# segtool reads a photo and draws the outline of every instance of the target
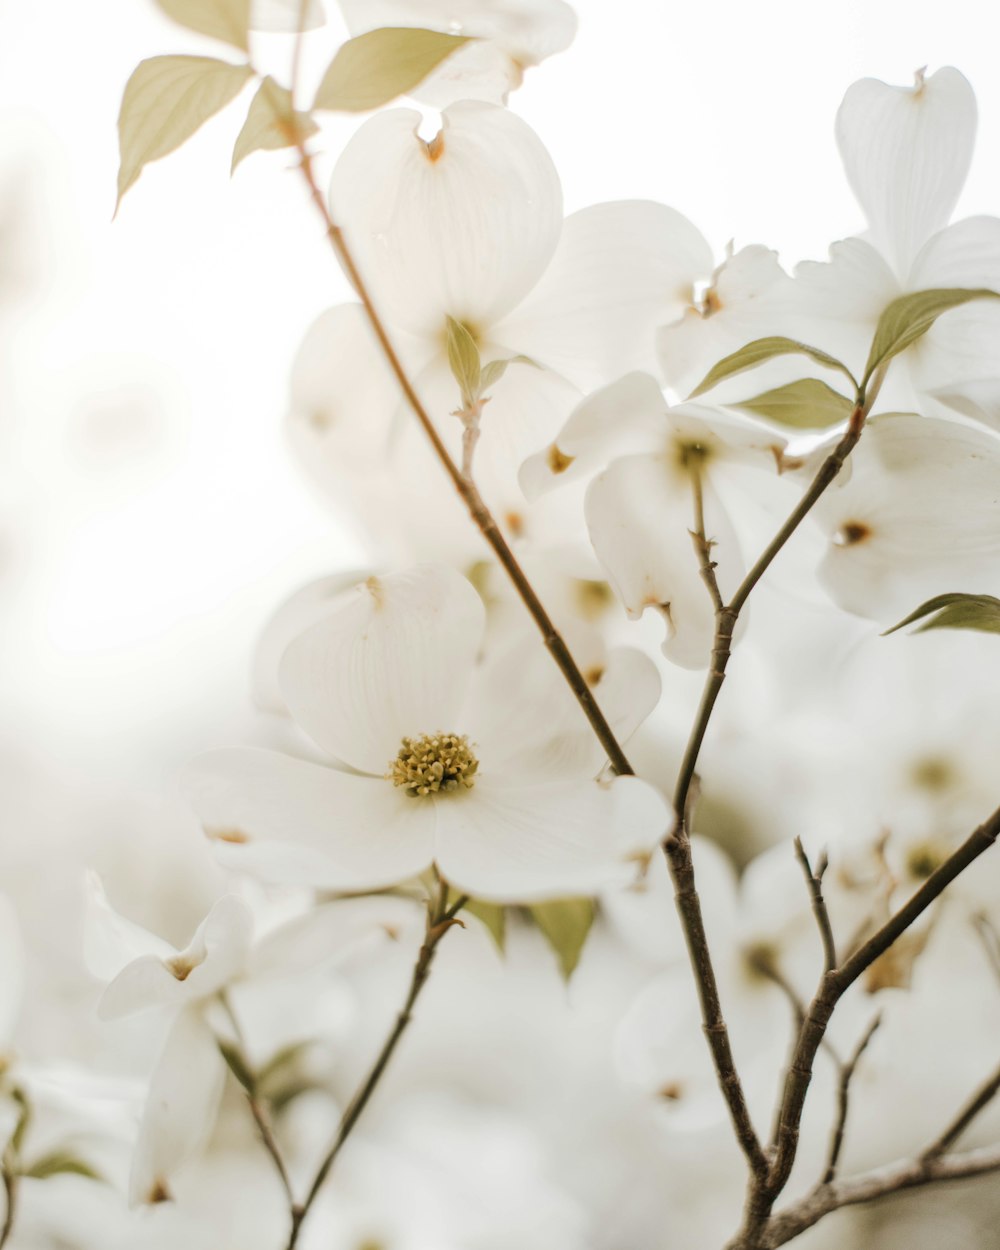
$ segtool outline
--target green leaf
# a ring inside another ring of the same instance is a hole
[[[245,52],[249,52],[249,28],[251,0],[156,0],[158,7],[169,17],[186,28],[214,37],[230,44]]]
[[[523,364],[536,368],[540,368],[537,362],[529,357],[522,355],[516,355],[510,358],[492,361],[482,367],[481,374],[481,393],[494,386],[501,380],[509,366],[515,364]]]
[[[823,429],[848,421],[854,408],[851,401],[818,379],[803,379],[763,393],[751,399],[731,403],[730,406],[767,418],[787,427],[799,429]]]
[[[925,618],[930,617],[913,633],[920,633],[939,628],[969,629],[1000,634],[1000,599],[987,595],[960,593],[948,593],[932,598],[896,625],[884,632],[883,637]]]
[[[479,920],[489,932],[500,953],[503,954],[505,950],[506,924],[506,912],[503,906],[474,899],[470,899],[464,910]]]
[[[416,28],[382,28],[370,31],[346,42],[338,51],[320,83],[314,103],[315,108],[338,111],[361,112],[375,109],[410,91],[418,85],[450,55],[467,42],[469,38]]]
[[[313,1044],[308,1041],[300,1041],[281,1047],[261,1069],[257,1077],[256,1088],[260,1095],[269,1100],[280,1099],[291,1083],[301,1084],[301,1073],[297,1070],[303,1057]]]
[[[910,346],[927,332],[939,316],[948,311],[974,300],[1000,298],[1000,293],[985,288],[957,289],[931,289],[904,295],[891,302],[884,310],[879,319],[862,382],[866,385],[876,369]]]
[[[595,915],[595,906],[590,898],[573,898],[533,905],[529,910],[535,922],[556,954],[563,977],[568,980],[578,963]]]
[[[257,150],[276,150],[292,146],[317,132],[319,128],[308,114],[293,111],[291,93],[269,76],[264,78],[251,103],[247,118],[234,146],[231,168],[231,174],[246,156]]]
[[[163,56],[141,61],[126,85],[118,121],[120,157],[116,211],[125,193],[136,181],[145,165],[174,151],[237,95],[253,73],[249,66],[239,66],[212,58],[188,56]]]
[[[220,1052],[233,1075],[240,1085],[249,1093],[254,1093],[257,1080],[247,1064],[239,1047],[219,1038],[218,1045]]]
[[[773,336],[755,340],[719,361],[709,372],[700,384],[691,393],[690,398],[696,397],[730,377],[760,365],[773,358],[793,354],[804,354],[823,366],[839,371],[850,380],[856,390],[857,383],[850,371],[843,363],[823,351],[787,337]]]
[[[104,1178],[90,1164],[74,1155],[69,1151],[64,1149],[54,1151],[42,1157],[21,1173],[24,1177],[35,1179],[47,1179],[53,1176],[71,1174],[102,1182]]]
[[[473,337],[464,324],[447,315],[447,351],[450,368],[461,390],[463,405],[469,409],[479,398],[481,393],[481,365],[479,349]]]

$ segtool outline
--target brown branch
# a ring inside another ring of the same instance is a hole
[[[447,907],[447,885],[442,883],[439,898],[434,906],[429,906],[426,934],[415,964],[405,1002],[371,1069],[344,1111],[335,1138],[320,1165],[303,1203],[293,1212],[293,1222],[287,1250],[295,1250],[302,1227],[340,1152],[358,1121],[380,1081],[404,1032],[412,1019],[416,1002],[429,976],[437,946],[451,927],[463,923],[455,918],[469,900],[464,895]]]
[[[1,1172],[6,1199],[6,1209],[4,1221],[0,1233],[0,1250],[6,1246],[13,1232],[17,1208],[18,1186],[19,1175],[5,1162]]]
[[[322,217],[328,239],[348,279],[358,295],[387,362],[410,408],[423,429],[435,453],[478,528],[496,556],[542,635],[545,644],[581,707],[616,773],[631,776],[634,771],[564,640],[552,621],[514,555],[473,481],[464,475],[442,440],[431,417],[416,392],[395,350],[341,231],[332,218],[314,175],[311,157],[300,138],[298,145],[301,167],[312,200]]]
[[[880,1014],[874,1017],[865,1033],[861,1037],[850,1057],[846,1063],[839,1063],[838,1102],[837,1118],[833,1129],[826,1168],[821,1184],[827,1185],[834,1181],[843,1144],[849,1110],[850,1088],[858,1063],[881,1024],[882,1018]]]
[[[853,1178],[822,1185],[805,1197],[772,1217],[763,1236],[753,1244],[763,1250],[775,1250],[793,1240],[828,1214],[847,1206],[867,1203],[910,1189],[937,1183],[971,1178],[1000,1170],[1000,1147],[993,1146],[956,1155],[897,1162]],[[739,1240],[731,1244],[730,1250],[741,1250],[745,1243]]]
[[[806,1014],[786,1076],[772,1149],[772,1162],[766,1176],[753,1178],[748,1195],[743,1229],[731,1246],[746,1250],[758,1250],[771,1244],[765,1237],[771,1227],[770,1215],[774,1202],[784,1189],[796,1157],[801,1119],[817,1053],[824,1040],[831,1015],[843,995],[884,952],[938,899],[947,886],[994,843],[1000,833],[1000,812],[999,808],[937,869],[890,919],[840,966],[824,974]]]
[[[820,933],[824,954],[824,966],[826,971],[832,971],[837,965],[836,945],[830,918],[823,894],[822,880],[828,864],[826,856],[822,856],[814,872],[800,837],[796,837],[794,843],[796,856],[804,874],[809,889],[813,913]]]

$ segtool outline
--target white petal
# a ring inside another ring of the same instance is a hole
[[[232,749],[203,754],[188,767],[182,786],[219,854],[229,866],[279,883],[342,890],[377,889],[399,883],[428,867],[433,857],[434,806],[409,797],[386,780],[344,773],[265,750]]]
[[[369,119],[348,144],[335,167],[331,189],[332,213],[343,227],[361,273],[369,285],[377,308],[390,323],[440,342],[448,314],[480,331],[495,323],[524,297],[540,278],[555,250],[562,223],[562,197],[558,176],[546,150],[529,126],[502,108],[468,100],[445,110],[442,133],[429,145],[416,134],[421,115],[410,110],[390,110]]]
[[[160,1201],[169,1194],[169,1182],[174,1172],[204,1144],[214,1125],[225,1080],[226,1067],[213,1035],[196,1008],[188,1008],[177,1016],[153,1073],[135,1150],[130,1181],[130,1204],[135,1205]]]
[[[691,301],[678,312],[673,324],[662,325],[657,334],[656,343],[660,368],[668,384],[681,395],[687,395],[699,384],[714,364],[754,339],[779,334],[788,334],[792,328],[787,307],[792,283],[780,265],[776,253],[761,245],[751,245],[728,257],[716,270],[706,300],[706,310],[691,306]],[[758,370],[753,380],[762,382],[757,392],[777,383],[765,380],[763,370]],[[749,393],[743,388],[741,398]],[[743,377],[741,387],[748,385]]]
[[[389,940],[390,935],[410,926],[421,911],[416,900],[385,896],[347,898],[317,906],[266,934],[253,948],[248,978],[275,977],[281,979],[330,961],[344,958],[370,939]]]
[[[465,578],[446,565],[419,565],[407,571],[371,578],[346,593],[337,608],[288,646],[279,668],[279,684],[293,718],[332,755],[363,772],[382,777],[404,738],[439,731],[458,732],[459,715],[482,638],[485,616],[482,602]]]
[[[250,29],[266,32],[294,32],[300,28],[301,0],[251,0]],[[326,20],[320,0],[309,0],[301,30],[312,30],[324,25]]]
[[[369,575],[368,571],[356,570],[323,577],[307,584],[288,597],[271,616],[258,639],[252,663],[252,687],[256,704],[263,710],[287,715],[288,711],[278,683],[278,670],[282,655],[292,641],[328,614],[344,592]]]
[[[88,970],[99,979],[109,981],[118,975],[126,965],[141,956],[150,956],[160,959],[172,957],[176,952],[168,942],[137,924],[128,920],[111,907],[99,876],[95,872],[87,871],[85,878],[83,957]]]
[[[525,495],[532,501],[554,485],[588,476],[616,456],[653,452],[662,448],[667,431],[665,420],[667,406],[658,382],[648,373],[632,372],[590,395],[578,404],[552,443],[542,451],[528,458],[522,466],[519,476]]]
[[[702,580],[690,533],[694,518],[691,486],[660,457],[632,456],[617,460],[589,485],[585,506],[588,528],[594,549],[631,618],[638,618],[650,606],[662,613],[667,627],[663,654],[683,667],[698,668],[708,666],[714,629],[714,609]],[[718,544],[712,551],[724,596],[737,586],[743,566],[731,523],[706,482],[705,509],[709,537]]]
[[[934,595],[954,591],[995,593],[1000,580],[1000,438],[953,422],[893,414],[873,420],[852,458],[855,467],[849,483],[823,497],[816,515],[832,538],[820,571],[822,581],[840,607],[891,624]]]
[[[187,948],[164,958],[151,954],[141,955],[123,969],[108,986],[99,1004],[98,1013],[102,1019],[109,1020],[156,1006],[174,1006],[192,1003],[213,995],[242,974],[245,969],[253,933],[253,917],[245,902],[236,895],[227,895],[217,902],[199,927]]]
[[[635,875],[634,857],[648,853],[669,830],[668,806],[655,788],[635,778],[619,778],[608,786],[582,779],[518,788],[515,776],[480,780],[471,792],[442,799],[436,861],[443,875],[457,888],[478,898],[508,902],[523,902],[593,893],[607,886],[625,882]]]
[[[920,75],[914,87],[893,87],[874,79],[863,79],[848,89],[837,116],[836,135],[851,187],[869,220],[873,241],[903,278],[921,245],[948,221],[960,194],[971,162],[977,115],[975,97],[967,80],[956,70],[947,66],[925,79]]]
[[[681,316],[692,299],[692,285],[712,268],[712,251],[700,232],[680,212],[646,200],[595,205],[567,217],[557,251],[541,282],[495,332],[497,338],[561,373],[584,391],[605,385],[628,371],[658,372],[654,339],[658,327]]]

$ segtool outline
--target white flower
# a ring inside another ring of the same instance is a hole
[[[823,495],[814,513],[830,542],[819,570],[821,582],[839,607],[888,625],[896,622],[936,594],[952,591],[995,593],[1000,582],[1000,441],[991,433],[953,422],[912,415],[888,414],[873,419],[853,457],[851,477]]]
[[[299,28],[303,0],[251,0],[250,21],[250,29],[268,32],[294,32]],[[325,23],[325,17],[320,0],[308,0],[302,29],[311,30],[321,26]]]
[[[476,479],[506,534],[514,540],[552,531],[551,503],[543,506],[543,524],[535,524],[517,487],[516,472],[522,460],[550,439],[583,393],[632,369],[656,370],[654,328],[681,315],[690,300],[692,277],[711,265],[711,254],[697,230],[671,208],[640,201],[592,206],[563,220],[561,186],[550,157],[529,126],[503,108],[467,101],[445,110],[442,132],[428,144],[418,136],[419,113],[393,109],[369,120],[346,147],[334,171],[331,207],[416,390],[454,456],[460,452],[459,392],[446,360],[446,317],[462,322],[475,337],[484,363],[522,355],[541,367],[514,363],[488,393],[476,455]],[[468,560],[483,558],[482,546],[408,410],[357,305],[326,312],[308,334],[293,371],[291,431],[303,465],[333,493],[353,494],[364,519],[399,528],[410,553]]]
[[[948,225],[970,167],[976,127],[976,101],[970,84],[958,70],[946,66],[926,78],[921,70],[912,87],[891,86],[873,79],[860,80],[848,90],[837,116],[836,134],[848,179],[868,221],[868,234],[832,245],[829,263],[806,262],[797,267],[791,307],[798,307],[803,319],[798,337],[826,348],[859,374],[880,314],[891,301],[904,293],[937,288],[1000,288],[1000,218],[977,216]],[[994,424],[1000,423],[1000,368],[995,360],[1000,314],[992,301],[976,301],[943,315],[926,335],[894,362],[882,395],[882,406],[946,416],[955,409]]]
[[[412,910],[401,900],[352,900],[316,908],[254,939],[254,919],[250,908],[238,895],[225,895],[213,907],[182,951],[113,911],[97,878],[89,877],[85,956],[91,973],[109,980],[97,1010],[105,1021],[159,1008],[166,1013],[167,1035],[150,1080],[132,1164],[130,1198],[132,1205],[157,1202],[169,1197],[169,1180],[178,1167],[204,1144],[214,1125],[227,1069],[210,1016],[223,992],[246,991],[246,983],[285,985],[289,979],[347,949],[388,920],[397,921]]]
[[[411,94],[439,109],[461,99],[477,99],[499,104],[505,103],[508,93],[520,85],[524,70],[569,47],[576,32],[576,16],[565,0],[339,0],[341,10],[352,36],[381,27],[417,27],[470,37],[475,40],[456,52]]]
[[[585,510],[591,543],[630,617],[637,620],[648,607],[660,611],[666,626],[663,654],[683,667],[704,667],[709,663],[715,613],[701,576],[691,537],[695,522],[694,479],[700,480],[706,528],[723,597],[732,594],[746,570],[736,531],[722,496],[736,487],[731,471],[747,465],[772,470],[785,442],[779,434],[737,416],[694,403],[670,408],[654,378],[635,372],[591,395],[579,405],[552,444],[526,462],[521,471],[521,482],[529,498],[563,481],[591,474],[611,458],[610,466],[593,478],[586,493]]]
[[[661,795],[634,777],[600,785],[586,772],[571,778],[547,773],[545,752],[527,752],[499,706],[492,718],[477,716],[467,697],[483,632],[484,610],[468,582],[446,566],[420,566],[410,571],[371,579],[348,592],[328,617],[305,632],[287,649],[278,674],[284,698],[296,721],[342,766],[332,768],[266,751],[236,748],[202,756],[189,768],[185,789],[224,862],[271,879],[342,890],[378,889],[412,878],[434,865],[455,888],[483,899],[527,901],[589,892],[630,875],[629,857],[648,851],[665,833],[669,822]],[[546,712],[538,707],[535,742],[542,736]],[[507,691],[504,699],[525,700],[524,693]]]

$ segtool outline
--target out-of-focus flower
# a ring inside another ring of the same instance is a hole
[[[548,772],[543,732],[535,733],[536,753],[496,716],[485,716],[467,701],[483,630],[485,610],[470,584],[447,566],[420,566],[410,571],[367,580],[343,597],[332,612],[288,647],[278,677],[292,717],[342,766],[332,768],[271,752],[239,748],[211,753],[192,763],[185,789],[225,862],[272,879],[343,890],[379,889],[414,877],[434,865],[453,886],[476,897],[501,901],[528,901],[590,892],[632,873],[628,858],[648,851],[664,834],[668,824],[665,802],[655,789],[632,777],[605,784],[592,780],[592,769],[570,777]]]

